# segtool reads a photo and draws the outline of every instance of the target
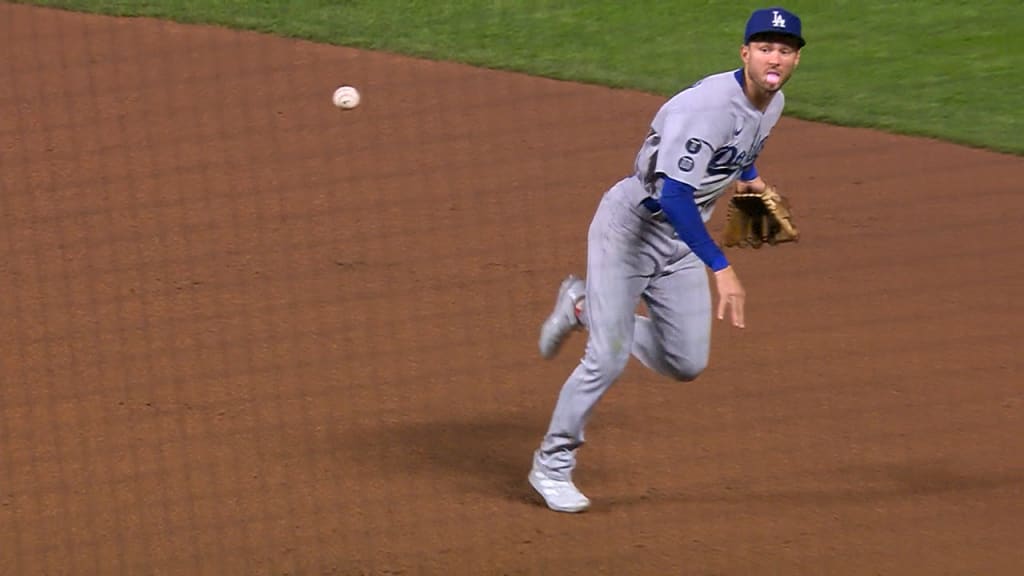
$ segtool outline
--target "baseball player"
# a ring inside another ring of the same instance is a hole
[[[584,442],[584,429],[591,411],[624,370],[631,354],[652,370],[679,381],[694,381],[708,365],[712,306],[708,277],[713,277],[718,295],[716,317],[743,328],[745,292],[735,270],[705,228],[716,203],[730,184],[736,182],[736,192],[764,190],[767,186],[754,164],[767,138],[783,112],[784,97],[781,91],[798,64],[803,41],[800,18],[781,7],[755,10],[747,21],[739,69],[707,76],[668,100],[655,115],[635,161],[635,172],[612,186],[602,197],[589,229],[586,280],[569,275],[560,285],[554,309],[541,327],[539,345],[541,356],[551,359],[571,332],[585,328],[588,338],[583,358],[561,388],[546,435],[534,453],[529,482],[553,511],[580,512],[591,503],[572,481],[577,452]],[[648,317],[634,314],[642,297],[649,311]]]

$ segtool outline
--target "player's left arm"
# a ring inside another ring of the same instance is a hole
[[[736,192],[741,193],[764,193],[768,185],[760,175],[755,165],[752,164],[742,171],[736,182]]]
[[[736,181],[736,192],[741,193],[745,193],[764,194],[769,185],[766,182],[760,175],[756,166],[757,154],[751,160],[749,165],[743,168]],[[780,92],[777,96],[779,105],[774,114],[774,121],[772,121],[768,129],[769,134],[781,116],[781,112],[784,106],[784,95]]]

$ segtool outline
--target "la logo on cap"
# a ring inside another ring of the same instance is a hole
[[[754,36],[761,34],[771,34],[791,36],[796,39],[799,47],[803,47],[806,43],[801,34],[801,20],[797,15],[781,7],[775,7],[755,10],[747,21],[744,38],[744,44],[749,43]]]

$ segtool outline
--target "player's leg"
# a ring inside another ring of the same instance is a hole
[[[694,254],[690,253],[678,261],[671,264],[664,273],[653,279],[644,294],[644,299],[650,314],[650,318],[638,317],[634,333],[633,353],[643,364],[663,375],[681,381],[691,381],[698,377],[707,366],[710,350],[711,320],[711,301],[708,277],[705,265]]]
[[[595,405],[621,374],[627,364],[632,347],[636,307],[648,281],[651,270],[636,270],[645,260],[637,256],[641,248],[635,228],[641,224],[627,207],[606,197],[598,208],[588,234],[588,262],[586,282],[585,312],[588,338],[583,359],[565,382],[561,390],[546,434],[534,457],[534,468],[554,480],[569,482],[577,450],[584,442],[584,427]]]

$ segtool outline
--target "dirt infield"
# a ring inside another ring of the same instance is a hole
[[[564,273],[583,272],[586,227],[601,193],[628,170],[660,97],[202,27],[97,17],[0,4],[0,251],[0,574],[364,575],[685,574],[1024,574],[1024,431],[1022,238],[1007,223],[1021,220],[1024,159],[924,140],[783,119],[762,158],[760,170],[790,196],[805,239],[797,245],[730,254],[749,292],[747,330],[716,324],[710,368],[697,383],[666,382],[634,363],[596,411],[576,479],[596,505],[580,517],[550,513],[533,498],[525,478],[557,393],[583,348],[579,335],[550,363],[535,353],[536,330]],[[340,82],[361,86],[365,104],[347,113],[331,107],[330,93]]]

